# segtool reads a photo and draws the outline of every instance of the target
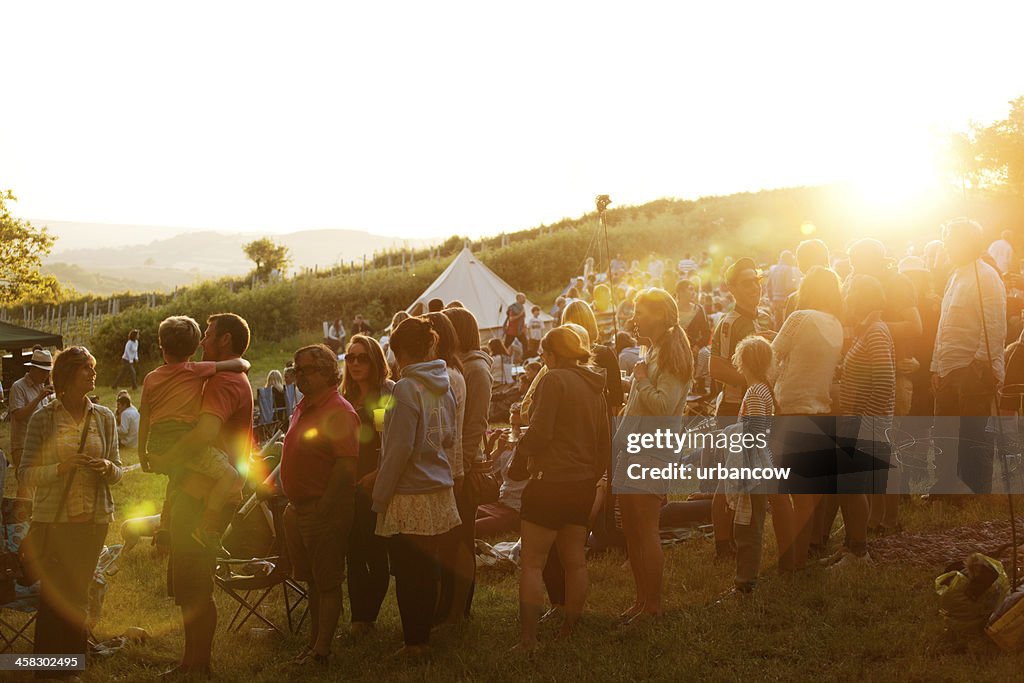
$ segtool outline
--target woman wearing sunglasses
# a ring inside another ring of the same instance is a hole
[[[354,406],[360,419],[359,446],[355,515],[350,537],[347,558],[347,581],[353,634],[362,635],[373,629],[390,582],[386,545],[383,539],[375,534],[376,516],[372,509],[371,493],[379,464],[381,437],[374,411],[383,410],[390,399],[395,383],[389,378],[390,373],[382,348],[374,338],[356,333],[350,340],[345,352],[343,377],[341,387],[342,396]]]

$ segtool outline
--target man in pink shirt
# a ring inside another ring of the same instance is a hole
[[[188,469],[216,481],[207,498],[207,509],[202,528],[196,531],[198,541],[215,549],[220,549],[219,539],[224,530],[220,523],[223,508],[230,501],[239,502],[242,486],[241,476],[223,451],[215,448],[207,448],[189,453],[183,462],[169,461],[164,457],[176,442],[195,427],[202,408],[204,387],[207,380],[218,372],[247,372],[251,364],[241,358],[219,361],[189,362],[201,340],[200,328],[192,318],[185,316],[171,316],[160,323],[158,337],[165,364],[150,372],[144,380],[139,418],[140,462],[146,472],[151,470],[151,455],[158,471],[174,478],[180,475],[181,469]]]
[[[294,411],[284,444],[280,470],[282,487],[290,502],[285,512],[285,530],[294,578],[308,582],[311,630],[308,643],[295,660],[300,663],[326,665],[343,606],[342,587],[346,549],[354,515],[355,485],[359,452],[359,419],[353,407],[337,392],[341,377],[336,355],[325,344],[299,348],[294,357],[297,384],[304,397]]]
[[[217,622],[216,606],[213,598],[213,575],[216,562],[215,553],[194,539],[194,533],[202,524],[208,495],[216,482],[187,468],[175,482],[171,505],[169,591],[181,610],[185,633],[185,649],[179,664],[166,673],[170,676],[196,674],[210,677],[213,641]],[[252,445],[253,396],[248,380],[244,374],[225,372],[214,375],[206,382],[199,418],[194,428],[179,440],[166,456],[171,461],[210,446],[216,446],[225,452],[236,466],[247,461]],[[234,313],[210,315],[201,343],[204,361],[220,361],[240,358],[249,345],[250,333],[246,321]]]

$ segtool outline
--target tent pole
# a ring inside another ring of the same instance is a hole
[[[615,297],[615,289],[612,279],[612,263],[607,225],[605,217],[605,213],[608,206],[611,202],[609,195],[598,195],[595,200],[598,214],[599,224],[603,233],[604,245],[604,249],[607,260],[607,280],[610,293],[610,300],[612,311],[613,331],[612,346],[614,349],[614,341],[619,331],[617,316],[617,307]]]

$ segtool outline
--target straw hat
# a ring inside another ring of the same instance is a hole
[[[24,364],[27,367],[33,367],[44,370],[49,371],[52,369],[52,357],[49,351],[39,349],[33,351],[30,362]]]

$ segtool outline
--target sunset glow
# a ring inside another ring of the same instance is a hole
[[[467,3],[389,7],[312,3],[281,13],[279,5],[186,3],[167,9],[133,3],[103,5],[15,3],[6,5],[0,59],[19,66],[6,75],[6,92],[20,104],[0,111],[0,151],[4,182],[19,195],[18,213],[30,218],[275,232],[315,228],[348,228],[406,237],[496,234],[591,211],[595,192],[612,192],[618,206],[667,197],[683,198],[850,179],[881,207],[919,191],[922,137],[1005,115],[1007,100],[1024,92],[1017,33],[1024,6],[1001,3],[931,7],[924,18],[916,7],[873,2],[831,17],[818,3],[636,6],[527,2],[514,12]],[[966,53],[985,55],[983,68]]]

